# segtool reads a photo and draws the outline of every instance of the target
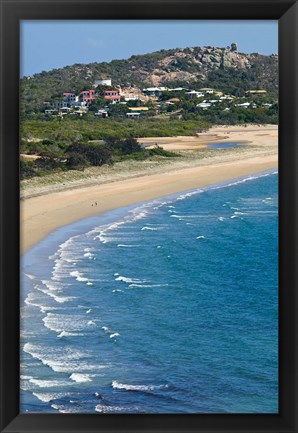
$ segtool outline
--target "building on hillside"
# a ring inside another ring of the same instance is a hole
[[[212,104],[211,103],[203,102],[196,105],[197,108],[202,108],[200,109],[206,110],[210,108]]]
[[[250,102],[245,102],[243,103],[235,104],[235,107],[243,108],[247,108],[251,105]]]
[[[66,101],[58,101],[60,102],[55,102],[51,105],[55,108],[58,109],[65,108],[70,106],[70,103]]]
[[[164,87],[148,87],[150,88],[146,88],[142,89],[143,93],[144,93],[148,96],[161,96],[162,93],[168,90],[168,88]]]
[[[63,115],[68,114],[71,110],[71,108],[69,107],[61,107],[59,110],[59,114]]]
[[[141,113],[139,112],[127,112],[126,115],[127,118],[137,118],[139,117]]]
[[[94,87],[101,86],[111,86],[112,84],[112,80],[109,78],[105,78],[103,79],[98,79],[94,81]]]
[[[143,106],[139,107],[129,107],[129,110],[137,112],[142,111],[148,111],[149,109],[149,107]]]
[[[89,102],[95,100],[97,97],[97,95],[94,89],[89,89],[91,90],[82,91],[79,96],[79,99],[83,101],[84,102]]]
[[[115,102],[119,102],[121,98],[119,90],[115,89],[113,90],[108,90],[104,92],[104,99],[110,101]]]
[[[171,98],[166,101],[164,102],[167,103],[175,103],[173,104],[178,103],[180,102],[180,99],[178,98]]]
[[[263,95],[267,93],[267,91],[265,90],[249,90],[245,92],[245,96],[256,95]]]
[[[220,97],[220,100],[224,101],[224,100],[228,101],[232,101],[235,97],[233,97],[228,95],[224,95]]]
[[[215,91],[215,89],[211,88],[202,88],[198,90],[204,93],[204,95],[207,94],[213,94]]]
[[[64,92],[63,95],[63,100],[71,104],[71,103],[76,102],[77,98],[76,94],[68,92]]]
[[[170,92],[174,92],[172,93],[179,92],[187,90],[186,88],[178,87],[177,88],[169,89],[167,90]]]
[[[195,98],[203,97],[204,95],[205,94],[201,91],[198,91],[192,90],[188,92],[185,93],[186,97],[190,99]]]
[[[108,118],[108,113],[107,111],[103,109],[99,109],[96,113],[93,114],[96,116],[98,116],[104,118]]]

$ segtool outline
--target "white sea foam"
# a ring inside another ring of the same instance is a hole
[[[87,374],[78,373],[74,373],[70,375],[70,379],[78,383],[88,382],[92,382],[91,375]]]
[[[81,410],[78,406],[77,408],[71,407],[67,407],[64,405],[56,404],[52,404],[51,407],[56,410],[57,410],[61,413],[77,413],[81,412]]]
[[[117,337],[121,335],[118,333],[114,333],[110,335],[110,337],[111,339]]]
[[[138,411],[138,407],[136,406],[132,407],[122,406],[111,406],[99,404],[95,407],[95,411],[97,412],[104,413],[111,413],[124,412],[122,411],[129,412],[134,412]]]
[[[91,320],[89,321],[88,321],[87,325],[90,326],[96,326],[96,325],[95,321]]]
[[[37,279],[36,278],[34,275],[25,273],[23,274],[30,279],[31,280]]]
[[[78,333],[70,332],[62,331],[58,336],[57,334],[57,338],[69,337],[76,336],[84,336],[84,334],[82,333]]]
[[[84,257],[86,257],[90,259],[93,259],[94,258],[94,254],[93,254],[90,252],[86,252],[85,254],[84,252]]]
[[[199,236],[197,236],[196,239],[203,239],[206,237],[202,235]]]
[[[92,311],[92,309],[88,309],[86,312],[86,314],[90,314]]]
[[[105,326],[102,327],[102,328],[106,334],[108,334],[111,339],[112,337],[112,339],[116,337],[120,336],[120,334],[111,330],[109,327]]]
[[[84,316],[78,315],[72,315],[52,313],[50,312],[42,319],[45,326],[49,329],[58,333],[67,332],[71,333],[72,332],[80,331],[85,330],[88,325],[87,320]]]
[[[66,393],[39,393],[33,392],[33,395],[39,399],[41,401],[47,403],[65,396],[68,394]]]
[[[53,292],[55,291],[50,289],[49,290],[41,288],[42,287],[36,287],[37,289],[38,290],[43,293],[54,299],[57,303],[65,303],[73,300],[77,298],[76,297],[70,296],[60,296]],[[61,290],[57,290],[58,292]]]
[[[90,281],[86,276],[85,278],[84,274],[78,271],[72,271],[71,273],[70,271],[70,276],[75,277],[77,281],[82,282],[90,282]]]
[[[115,389],[130,391],[151,391],[159,389],[164,389],[168,388],[168,385],[139,385],[123,384],[116,381],[113,381],[112,383],[112,387]]]
[[[161,229],[158,227],[151,227],[145,226],[143,227],[142,227],[141,231],[147,230],[152,231],[157,231]]]
[[[114,279],[117,281],[122,281],[126,283],[142,283],[142,281],[136,278],[131,278],[122,276],[118,276],[118,277]]]
[[[32,377],[29,377],[29,382],[41,388],[65,387],[73,384],[74,383],[70,382],[63,380],[44,380],[36,379]]]
[[[56,348],[51,350],[48,347],[44,348],[30,343],[26,343],[23,348],[24,351],[29,354],[34,358],[39,360],[45,365],[49,367],[54,371],[64,373],[69,373],[85,371],[94,371],[102,368],[106,368],[105,364],[100,366],[91,364],[84,362],[84,358],[86,358],[86,353],[82,353],[77,350],[69,348],[64,348],[63,352],[59,352]]]

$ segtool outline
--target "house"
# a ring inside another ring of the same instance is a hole
[[[108,118],[108,113],[107,111],[103,109],[99,109],[98,112],[97,112],[93,115],[98,116],[104,118]]]
[[[70,104],[66,101],[60,101],[58,102],[54,102],[53,105],[54,108],[59,109],[67,107],[69,107]]]
[[[235,107],[244,108],[248,108],[251,104],[249,102],[245,102],[243,103],[235,104]]]
[[[256,95],[263,95],[267,93],[267,91],[265,90],[249,90],[245,92],[245,96]]]
[[[212,94],[216,91],[214,89],[210,88],[202,88],[198,90],[204,93],[202,94]]]
[[[62,107],[59,109],[59,113],[62,114],[68,114],[70,112],[71,108],[69,107]]]
[[[143,106],[139,107],[129,107],[129,110],[137,112],[142,111],[148,111],[149,109],[149,107]]]
[[[141,115],[140,114],[139,112],[128,112],[127,114],[126,112],[126,117],[129,118],[137,118]]]
[[[106,78],[104,79],[98,79],[94,81],[94,87],[101,86],[111,86],[112,84],[112,80],[110,78]]]
[[[108,90],[104,92],[104,99],[110,101],[115,102],[119,102],[121,98],[119,91],[120,90],[114,89],[116,90]]]
[[[79,100],[80,99],[84,102],[89,102],[95,100],[97,97],[97,95],[94,89],[92,89],[90,90],[82,91],[79,96]]]
[[[76,115],[80,117],[82,117],[85,113],[86,115],[86,111],[81,109],[82,110],[78,110],[71,113],[70,114]]]
[[[170,92],[175,92],[173,93],[178,92],[179,92],[187,90],[186,88],[178,87],[177,88],[169,89],[167,90]]]
[[[222,96],[221,95],[220,100],[224,101],[222,100],[231,101],[235,98],[234,97],[227,95],[223,95],[225,96]]]
[[[168,102],[175,103],[179,103],[180,101],[180,99],[178,98],[172,98],[168,100],[167,99],[166,104]]]
[[[141,91],[144,91],[142,92],[149,96],[159,96],[164,92],[168,90],[168,88],[164,87],[151,87],[149,88],[145,88]]]
[[[77,96],[73,93],[65,92],[63,94],[63,100],[70,104],[76,101],[77,100]]]
[[[197,108],[201,108],[201,109],[205,110],[210,108],[212,104],[211,103],[203,102],[196,105]]]
[[[191,99],[192,98],[196,98],[203,97],[205,93],[197,91],[193,90],[192,90],[188,92],[186,92],[186,97]]]

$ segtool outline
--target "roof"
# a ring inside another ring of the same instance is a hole
[[[250,90],[246,91],[246,93],[267,93],[267,91],[265,90]]]
[[[149,107],[129,107],[129,110],[134,111],[148,111],[149,109]]]
[[[143,91],[162,91],[169,90],[165,87],[151,87],[147,88],[144,88]]]

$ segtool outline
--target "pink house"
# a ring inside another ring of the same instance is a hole
[[[112,101],[119,102],[121,98],[119,92],[119,90],[108,90],[104,92],[104,99]]]
[[[82,91],[80,94],[80,98],[85,102],[91,101],[96,99],[96,93],[94,89],[92,89],[90,90]]]

